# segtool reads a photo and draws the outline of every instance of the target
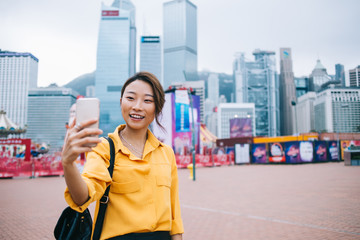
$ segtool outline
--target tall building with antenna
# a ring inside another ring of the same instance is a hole
[[[101,17],[98,40],[97,57],[97,65],[95,77],[95,96],[100,99],[101,104],[100,113],[100,127],[105,134],[113,131],[119,123],[124,123],[120,113],[120,105],[119,101],[121,93],[122,86],[129,77],[135,73],[136,39],[135,14],[135,8],[130,0],[115,0],[111,6],[106,6],[103,2],[101,9]]]
[[[163,24],[164,52],[164,89],[168,88],[172,82],[182,82],[186,81],[186,74],[197,73],[197,6],[188,0],[173,0],[163,4]]]

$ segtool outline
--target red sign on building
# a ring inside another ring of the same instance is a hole
[[[119,11],[117,10],[106,10],[102,11],[102,16],[119,16]]]

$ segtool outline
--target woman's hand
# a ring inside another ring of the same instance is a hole
[[[97,122],[99,120],[91,120],[82,122],[75,125],[77,119],[75,119],[72,124],[68,130],[66,135],[62,152],[62,166],[72,165],[73,163],[81,153],[91,151],[91,147],[86,145],[96,145],[102,141],[96,136],[102,134],[102,130],[98,129],[90,128],[85,128]]]
[[[96,122],[99,120],[93,120],[81,122],[80,124],[75,125],[75,119],[73,123],[69,128],[66,135],[62,153],[62,164],[66,183],[72,198],[75,203],[80,206],[86,202],[89,198],[88,194],[88,190],[87,186],[85,182],[82,178],[74,162],[76,160],[80,153],[87,152],[91,151],[91,147],[85,145],[95,145],[102,141],[96,136],[103,133],[100,129],[85,128]]]

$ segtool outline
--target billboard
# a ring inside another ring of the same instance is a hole
[[[339,149],[338,142],[336,141],[329,141],[328,144],[328,152],[329,160],[332,161],[336,161],[340,160],[339,158],[340,154],[339,153]]]
[[[262,143],[258,144],[253,144],[252,147],[252,163],[267,163],[267,152],[266,145],[265,143]]]
[[[250,147],[249,149],[250,144],[235,144],[235,164],[251,163],[250,162],[249,151]]]
[[[291,142],[285,142],[285,153],[286,163],[299,163],[301,162],[300,155],[300,146],[299,142],[295,141]]]
[[[178,132],[189,132],[190,130],[189,106],[189,98],[187,90],[176,90],[175,93],[175,131]]]
[[[310,141],[302,141],[299,143],[299,147],[300,157],[301,162],[312,162],[313,160],[314,151],[313,147],[313,143]]]
[[[284,149],[283,143],[277,142],[273,143],[269,143],[269,162],[275,163],[278,162],[285,162],[285,158]]]
[[[325,141],[315,141],[314,144],[314,152],[315,152],[314,156],[315,156],[314,160],[319,162],[323,161],[327,161],[328,160],[327,153],[327,145]]]
[[[232,118],[234,119],[230,119],[230,138],[245,137],[251,137],[252,135],[252,131],[251,118]]]

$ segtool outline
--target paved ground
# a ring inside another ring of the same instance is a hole
[[[272,240],[335,239],[360,239],[360,167],[345,167],[343,163],[324,163],[322,164],[290,165],[258,165],[226,166],[211,168],[197,168],[196,182],[189,180],[189,171],[185,169],[179,169],[180,185],[180,194],[185,231],[184,240],[235,240],[239,239],[252,240],[266,239]],[[53,239],[52,231],[59,215],[66,206],[63,196],[63,191],[65,187],[64,178],[59,177],[49,178],[0,180],[0,239]]]

